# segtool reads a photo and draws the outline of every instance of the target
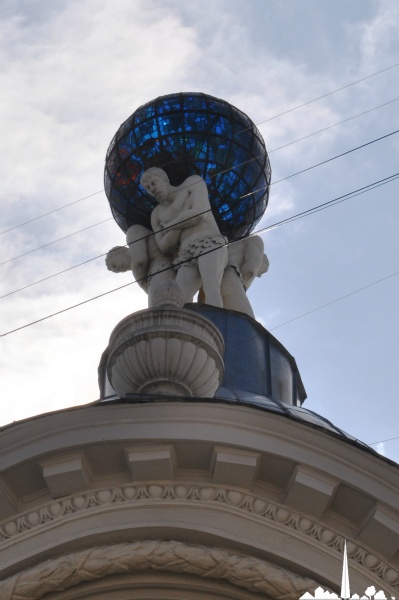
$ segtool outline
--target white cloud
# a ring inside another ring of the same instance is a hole
[[[383,442],[379,442],[376,446],[376,448],[375,448],[378,453],[384,455],[382,456],[386,456],[385,447],[384,443]]]
[[[375,12],[348,24],[354,48],[338,44],[326,25],[317,35],[320,58],[309,41],[318,22],[306,19],[307,3],[254,2],[255,7],[232,0],[206,0],[200,3],[182,3],[178,0],[119,0],[116,4],[97,0],[60,0],[56,3],[15,1],[3,3],[0,25],[0,101],[1,230],[102,189],[104,156],[117,127],[140,105],[160,95],[181,91],[202,91],[228,100],[259,122],[396,61],[399,9],[390,2],[377,2]],[[374,277],[388,256],[395,257],[393,226],[398,213],[382,190],[374,204],[364,202],[289,226],[271,231],[266,240],[272,269],[250,291],[260,321],[268,326],[303,313],[361,281]],[[9,400],[2,409],[2,422],[56,408],[95,400],[98,396],[96,367],[114,325],[130,312],[145,307],[144,293],[131,287],[1,339],[2,389]],[[346,160],[292,179],[272,188],[269,210],[259,226],[309,207],[371,180],[395,163],[394,144],[351,162]],[[131,281],[130,274],[117,276],[107,271],[101,258],[0,301],[2,313],[1,333]],[[297,359],[313,375],[310,382],[323,381],[323,411],[334,405],[335,363],[356,356],[360,366],[367,348],[353,335],[349,344],[344,336],[350,327],[344,310],[314,320],[296,321],[295,327],[278,330]],[[399,94],[394,71],[259,126],[270,150]],[[123,232],[111,221],[0,267],[3,293],[51,275],[124,243]],[[368,139],[395,120],[395,109],[381,111],[271,154],[274,181]],[[104,193],[2,236],[2,261],[111,216]],[[340,387],[343,403],[354,389],[370,412],[373,408],[365,376]],[[325,363],[313,352],[322,337],[335,343],[326,344]],[[367,428],[367,410],[355,411],[354,427]],[[379,313],[364,302],[358,303],[367,323]],[[371,239],[370,231],[383,231],[383,244]],[[379,393],[383,394],[390,379],[380,377]],[[397,318],[395,308],[385,312],[387,320]],[[295,21],[303,8],[303,20]],[[387,347],[395,343],[384,337]]]
[[[399,18],[399,7],[397,3],[393,3],[388,0],[375,0],[375,5],[377,9],[375,17],[371,20],[353,27],[356,36],[354,39],[359,40],[359,32],[360,34],[360,45],[362,53],[362,60],[364,65],[373,70],[376,66],[382,68],[390,66],[381,61],[391,54],[393,49],[397,51],[398,45],[397,26]]]

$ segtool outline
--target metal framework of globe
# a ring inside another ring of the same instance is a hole
[[[114,219],[124,232],[133,224],[140,224],[150,228],[150,215],[156,203],[146,192],[140,184],[140,177],[145,170],[155,166],[164,169],[172,185],[179,185],[190,175],[199,174],[207,184],[211,206],[220,230],[230,241],[239,239],[248,235],[259,221],[267,207],[271,174],[271,169],[263,138],[252,121],[242,112],[225,101],[200,93],[179,93],[160,97],[140,107],[120,126],[108,149],[105,168],[105,189]]]

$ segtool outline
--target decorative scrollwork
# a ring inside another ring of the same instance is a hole
[[[10,578],[0,583],[0,597],[4,600],[39,600],[48,593],[67,589],[81,583],[105,578],[117,574],[145,570],[168,571],[176,573],[186,573],[206,578],[226,580],[236,586],[255,592],[261,592],[277,600],[295,600],[308,589],[314,589],[317,583],[308,578],[302,577],[268,562],[246,555],[234,554],[224,550],[172,541],[146,540],[93,548],[49,560]]]
[[[54,521],[65,519],[79,512],[97,510],[103,505],[126,503],[134,504],[154,500],[224,504],[235,510],[251,513],[261,519],[270,520],[283,527],[287,527],[311,538],[323,546],[330,547],[339,553],[343,552],[344,539],[341,535],[317,522],[312,520],[285,507],[234,489],[222,488],[210,484],[200,485],[187,485],[181,484],[168,484],[130,485],[88,492],[55,501],[38,509],[19,516],[0,525],[0,547],[9,544],[15,536],[20,536],[31,529],[49,526]],[[383,587],[388,585],[399,592],[399,572],[379,558],[353,542],[348,541],[347,548],[349,558],[380,579]]]

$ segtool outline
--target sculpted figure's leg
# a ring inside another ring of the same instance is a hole
[[[198,270],[196,266],[183,266],[178,269],[176,276],[176,281],[183,293],[184,303],[189,303],[193,302],[193,297],[199,290],[201,286],[201,281]]]
[[[145,278],[147,273],[147,269],[149,261],[147,240],[152,238],[153,233],[148,229],[140,225],[134,225],[129,228],[126,234],[126,240],[129,247],[129,253],[131,258],[133,274],[136,280],[143,289],[147,292],[147,282]]]
[[[198,266],[202,282],[206,305],[208,304],[222,308],[223,306],[223,302],[220,289],[224,270],[227,263],[227,247],[219,247],[221,248],[203,255],[198,258]]]
[[[224,273],[221,285],[221,292],[223,300],[223,307],[229,309],[244,313],[253,318],[255,318],[252,308],[248,299],[242,282],[237,272],[233,269],[227,268]]]
[[[153,236],[148,239],[148,253],[150,261],[148,272],[147,274],[149,279],[148,292],[148,306],[151,308],[158,305],[159,301],[164,297],[167,286],[165,288],[165,283],[174,281],[175,277],[175,273],[174,266],[171,259],[160,251],[154,236]]]

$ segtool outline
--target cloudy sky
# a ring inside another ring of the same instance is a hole
[[[144,293],[134,285],[25,328],[30,323],[132,281],[131,275],[107,272],[102,255],[112,246],[124,243],[124,235],[112,219],[103,188],[104,159],[109,143],[121,123],[140,105],[160,95],[183,91],[200,91],[225,99],[247,113],[259,127],[269,151],[274,177],[269,206],[259,227],[263,227],[398,173],[399,169],[399,106],[399,4],[388,0],[186,0],[115,0],[2,0],[0,4],[1,233],[1,386],[0,425],[49,411],[93,401],[98,398],[97,367],[113,326],[126,315],[147,305]],[[323,211],[269,231],[263,237],[271,265],[269,273],[255,282],[249,293],[258,320],[276,336],[295,357],[309,396],[304,406],[323,415],[364,442],[373,443],[399,436],[398,377],[399,338],[398,331],[399,262],[398,257],[399,183],[395,180]],[[392,135],[318,167],[280,182],[290,175],[388,134]],[[399,463],[399,439],[372,446]],[[277,115],[362,79],[364,80],[283,115]]]

